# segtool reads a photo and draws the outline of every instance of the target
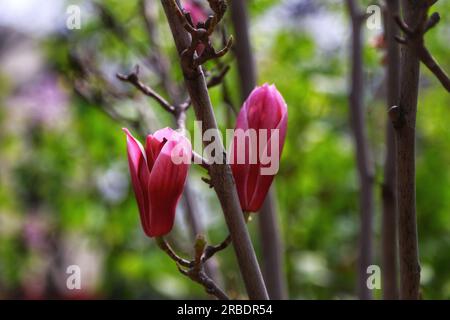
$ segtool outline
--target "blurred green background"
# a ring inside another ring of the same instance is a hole
[[[155,72],[145,64],[146,55],[152,51],[138,1],[104,0],[95,5],[87,1],[1,1],[0,10],[0,298],[208,298],[201,287],[180,275],[174,263],[156,247],[153,240],[145,237],[140,225],[134,196],[130,188],[123,126],[129,126],[137,135],[136,121],[140,121],[140,132],[151,132],[161,127],[173,125],[169,116],[154,102],[114,77],[117,72],[127,73],[140,63],[142,79],[170,100]],[[258,72],[258,83],[274,83],[287,101],[289,113],[288,134],[278,175],[275,181],[284,250],[285,267],[290,299],[355,299],[358,226],[358,182],[348,115],[349,31],[348,17],[342,1],[284,0],[249,0],[252,39]],[[423,298],[450,299],[450,170],[450,97],[428,70],[422,67],[417,133],[417,205]],[[380,264],[381,189],[385,148],[386,108],[385,104],[383,52],[371,44],[382,31],[364,28],[364,66],[366,85],[364,96],[371,147],[376,169],[375,263]],[[212,243],[220,242],[228,233],[214,191],[200,180],[203,170],[191,166],[190,178],[199,205],[198,213]],[[426,44],[446,71],[450,71],[450,1],[439,1],[435,8],[442,16],[442,22],[426,35]],[[245,297],[232,247],[218,254],[219,268],[224,286],[234,298]],[[181,78],[171,36],[160,5],[156,0],[157,33],[174,82],[181,85]],[[179,253],[189,255],[193,246],[183,206],[180,202],[175,227],[169,238]],[[224,130],[231,121],[220,86],[210,90],[219,123]],[[83,290],[75,293],[66,289],[66,267],[72,264],[81,266]],[[225,59],[232,67],[225,80],[234,108],[239,107],[236,65],[229,54]],[[68,30],[65,26],[68,4],[81,6],[81,30]],[[258,256],[260,251],[255,220],[249,226]],[[193,113],[190,109],[187,122],[189,130],[193,130]],[[107,113],[128,119],[127,123],[112,119]],[[228,33],[232,33],[228,15],[225,20]],[[374,290],[375,297],[380,298],[381,290]],[[215,35],[214,41],[220,42],[220,35]]]

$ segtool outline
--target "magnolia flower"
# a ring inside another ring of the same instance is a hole
[[[183,191],[189,167],[192,150],[189,140],[179,133],[170,128],[165,128],[157,131],[152,135],[147,136],[145,149],[131,134],[128,129],[124,128],[127,138],[127,144],[128,160],[132,183],[140,214],[141,223],[146,235],[150,237],[162,236],[170,232],[173,226],[177,204]]]
[[[238,116],[231,148],[231,166],[241,205],[243,211],[255,212],[259,210],[266,196],[275,175],[278,169],[278,165],[285,139],[287,127],[287,106],[283,98],[274,85],[265,84],[253,90],[245,102]]]

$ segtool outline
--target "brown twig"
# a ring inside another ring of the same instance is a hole
[[[162,236],[155,239],[158,245],[170,258],[176,262],[179,272],[188,277],[192,280],[202,285],[207,293],[216,296],[218,299],[225,300],[229,299],[225,292],[204,272],[204,263],[207,262],[202,260],[206,245],[206,241],[203,236],[197,236],[197,238],[194,246],[195,252],[194,260],[189,261],[178,256]]]
[[[207,84],[208,88],[211,88],[218,85],[222,83],[225,77],[230,69],[230,67],[229,65],[225,65],[218,73],[211,76],[208,80]]]
[[[173,114],[175,111],[175,107],[168,102],[151,88],[141,82],[138,76],[139,74],[139,65],[136,65],[135,70],[127,75],[118,73],[116,75],[119,80],[131,83],[133,85],[143,93],[148,96],[152,98],[156,101],[168,112]]]
[[[211,257],[218,252],[223,250],[228,247],[232,240],[230,235],[228,235],[222,242],[217,245],[209,246],[206,247],[202,261],[206,261],[207,260]]]
[[[156,242],[160,249],[164,251],[167,255],[179,265],[189,268],[193,266],[193,262],[182,258],[177,255],[163,237],[156,237]]]
[[[437,62],[424,44],[424,35],[431,29],[436,26],[440,19],[439,13],[435,12],[427,19],[427,13],[431,5],[427,5],[421,14],[422,19],[418,23],[417,27],[412,28],[402,19],[397,15],[395,16],[395,20],[400,29],[404,32],[405,36],[404,38],[398,37],[396,38],[398,42],[410,48],[417,55],[419,59],[436,77],[447,91],[450,92],[450,78]],[[429,3],[436,3],[432,1]]]

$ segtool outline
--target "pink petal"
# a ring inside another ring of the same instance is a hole
[[[173,140],[172,136],[176,136],[177,137],[181,135],[176,131],[169,127],[165,127],[165,128],[157,130],[153,135],[154,138],[161,142],[163,142],[164,139],[169,140]]]
[[[249,205],[250,211],[258,211],[262,205],[265,198],[273,181],[274,175],[262,175],[260,171],[257,174],[257,179],[255,183],[255,188],[250,190],[253,190],[253,194],[249,201]],[[281,157],[282,151],[284,146],[287,128],[287,108],[279,124],[276,129],[279,129],[279,141],[278,146],[279,148],[278,153],[279,157],[278,162]],[[271,154],[270,146],[271,148],[271,137],[266,145],[265,149],[262,152],[267,155]],[[258,170],[262,169],[263,165],[258,165]]]
[[[160,236],[168,233],[172,229],[175,216],[176,207],[183,191],[189,167],[188,163],[175,164],[172,159],[172,151],[179,149],[190,160],[192,150],[190,142],[184,137],[172,130],[177,134],[172,134],[171,139],[166,142],[153,165],[153,169],[150,175],[149,193],[151,212],[151,228],[150,232],[151,236]]]
[[[150,172],[151,172],[155,161],[160,151],[163,146],[163,143],[151,135],[148,135],[146,139],[145,154],[146,152],[148,167]]]
[[[146,161],[144,150],[140,142],[134,138],[127,128],[123,128],[123,130],[127,136],[127,150],[129,167],[132,185],[136,198],[139,210],[141,222],[145,233],[148,235],[150,223],[149,207],[147,191],[149,180],[149,170]]]
[[[250,171],[249,154],[248,150],[249,148],[249,143],[246,141],[245,145],[238,145],[236,135],[235,135],[232,142],[230,148],[232,151],[231,155],[232,159],[231,167],[233,174],[239,197],[241,206],[244,209],[247,205],[247,193],[246,189],[249,169]],[[248,129],[247,113],[246,104],[244,104],[238,116],[235,129],[241,129],[245,131]],[[243,152],[245,153],[245,163],[238,163],[238,155]]]
[[[247,211],[257,211],[261,206],[266,196],[275,175],[262,175],[261,170],[262,166],[260,157],[262,149],[270,153],[271,129],[279,129],[279,156],[281,153],[286,135],[287,123],[287,106],[283,98],[274,85],[263,84],[265,85],[255,88],[249,96],[243,106],[239,114],[235,127],[244,129],[251,128],[257,131],[258,164],[236,164],[236,160],[232,166],[232,168],[242,208]],[[259,131],[261,129],[267,130],[267,141],[260,141]],[[236,140],[234,138],[232,147],[236,154]],[[250,144],[245,144],[246,154],[249,152]],[[235,153],[233,160],[238,159]]]

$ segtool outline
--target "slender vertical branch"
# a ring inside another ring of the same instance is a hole
[[[232,0],[230,2],[230,9],[232,21],[234,29],[234,34],[236,38],[236,42],[233,49],[237,58],[236,60],[240,79],[241,94],[244,100],[254,88],[256,84],[256,68],[251,46],[249,31],[249,27],[246,1]]]
[[[221,204],[230,233],[241,273],[250,299],[268,299],[267,292],[251,241],[245,224],[243,212],[240,207],[239,201],[235,185],[230,166],[225,163],[216,163],[211,165],[209,170],[212,183]],[[208,91],[204,75],[200,67],[192,68],[183,62],[191,46],[191,37],[185,28],[186,24],[182,16],[179,15],[176,3],[172,0],[161,0],[162,5],[169,23],[180,58],[180,63],[183,73],[186,86],[190,95],[197,119],[202,122],[202,133],[208,130],[218,131],[216,121]],[[220,150],[215,150],[222,154],[225,161],[226,155],[222,142],[218,144]]]
[[[283,274],[283,251],[276,209],[276,199],[271,188],[258,216],[259,220],[259,229],[260,241],[262,249],[263,271],[264,278],[270,298],[279,300],[287,298],[285,278]],[[249,27],[246,1],[232,0],[230,2],[231,15],[236,42],[233,48],[236,58],[240,83],[241,101],[243,102],[256,85],[256,68],[251,46],[249,34]]]
[[[363,72],[362,49],[362,24],[365,20],[365,16],[357,7],[356,3],[352,0],[346,0],[347,6],[351,18],[352,32],[351,79],[350,106],[350,120],[355,142],[357,167],[359,176],[360,186],[360,228],[359,247],[358,294],[360,299],[371,299],[371,293],[368,288],[366,283],[367,273],[367,267],[371,264],[372,254],[372,224],[374,207],[373,190],[373,170],[370,158],[365,123],[365,116],[363,104]]]
[[[398,286],[397,267],[398,263],[397,222],[396,194],[395,185],[396,176],[395,159],[395,138],[393,125],[388,117],[386,125],[386,151],[384,167],[384,180],[382,188],[383,213],[382,218],[382,288],[383,298],[389,300],[398,299]],[[386,7],[384,13],[384,20],[385,29],[384,36],[387,47],[387,61],[386,72],[387,108],[398,105],[400,80],[400,53],[399,46],[395,38],[398,34],[398,28],[393,18],[399,14],[399,4],[398,0],[391,0],[386,2]]]
[[[418,243],[416,213],[415,159],[415,131],[419,84],[420,60],[414,48],[403,46],[401,58],[401,75],[400,98],[398,108],[391,109],[391,114],[395,111],[394,121],[396,144],[397,194],[398,198],[397,203],[399,218],[398,224],[399,236],[400,282],[400,299],[419,299],[420,269],[418,251]],[[424,9],[414,2],[409,0],[402,0],[402,6],[405,22],[410,26],[417,26],[423,22]]]

